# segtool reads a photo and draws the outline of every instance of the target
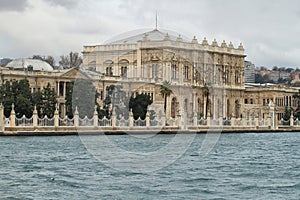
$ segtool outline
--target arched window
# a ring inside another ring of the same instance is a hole
[[[173,79],[177,79],[177,68],[176,64],[172,64],[171,69],[172,80]]]
[[[187,80],[189,79],[189,67],[188,66],[184,66],[184,79]]]
[[[113,61],[112,60],[108,60],[104,62],[105,74],[108,76],[112,76],[113,74]]]
[[[121,70],[121,77],[127,77],[127,73],[128,69],[129,61],[125,59],[123,59],[119,61],[119,65]]]
[[[158,63],[157,65],[156,63],[152,65],[152,78],[158,78]]]
[[[177,109],[177,100],[174,96],[174,98],[172,98],[171,105],[171,117],[174,118],[176,117]]]
[[[235,74],[235,84],[239,84],[240,82],[240,75],[238,71],[236,71]]]

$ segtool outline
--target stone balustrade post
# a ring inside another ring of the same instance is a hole
[[[180,113],[177,115],[177,123],[178,129],[181,129],[181,117],[182,117]]]
[[[36,104],[34,107],[32,119],[33,119],[33,126],[35,129],[38,125],[38,113],[36,108]]]
[[[59,127],[59,118],[58,105],[56,105],[56,108],[54,114],[54,126],[55,128]]]
[[[4,108],[1,102],[0,107],[0,129],[1,127],[0,131],[3,132],[4,132],[5,123],[4,122]]]
[[[271,129],[272,121],[271,116],[268,116],[267,118],[268,128]]]
[[[115,128],[116,126],[116,115],[115,110],[113,110],[111,118],[112,120],[112,128]]]
[[[146,117],[146,128],[149,128],[150,126],[150,117],[149,110],[147,110]]]
[[[231,117],[231,127],[237,126],[236,125],[236,118],[235,117]]]
[[[255,120],[255,125],[256,129],[259,129],[259,119],[257,115],[254,120]]]
[[[15,127],[16,126],[15,121],[15,115],[14,104],[12,104],[12,109],[10,115],[10,125],[11,127]]]
[[[129,116],[129,126],[131,129],[134,125],[134,118],[133,114],[132,109],[130,109]]]
[[[98,117],[97,106],[94,107],[94,111],[93,122],[94,128],[97,128],[98,126]]]
[[[207,126],[210,126],[211,125],[211,121],[210,112],[208,112],[207,115]]]
[[[162,127],[165,127],[166,125],[166,115],[164,113],[161,117],[162,125]]]
[[[291,111],[290,120],[290,127],[294,127],[294,120],[293,111]]]
[[[77,106],[75,107],[74,118],[74,126],[77,127],[79,126],[79,114]]]
[[[219,126],[222,126],[220,127],[224,126],[223,118],[221,117],[219,117]]]
[[[195,112],[194,111],[193,122],[194,127],[197,127],[198,126],[198,122],[197,113]]]

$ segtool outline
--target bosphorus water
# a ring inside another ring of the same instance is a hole
[[[149,173],[136,173],[113,169],[97,160],[86,148],[79,136],[43,137],[0,137],[0,199],[144,199],[286,199],[299,199],[300,195],[300,133],[248,133],[246,134],[222,134],[218,142],[209,154],[204,157],[199,156],[199,148],[206,135],[197,135],[192,143],[184,154],[172,164],[159,170]],[[156,135],[150,141],[136,138],[128,135],[119,135],[117,136],[106,136],[122,148],[139,151],[154,151],[172,139],[173,135]],[[156,163],[165,162],[157,158]],[[83,136],[87,137],[104,137],[102,136]],[[135,162],[133,159],[127,162]]]

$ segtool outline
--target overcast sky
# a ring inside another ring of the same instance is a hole
[[[8,57],[12,58],[29,57],[35,54],[46,55],[52,55],[57,58],[61,55],[73,51],[81,52],[83,45],[92,44],[100,44],[114,36],[132,30],[148,28],[155,28],[155,11],[158,11],[158,27],[174,31],[191,38],[195,35],[200,43],[205,36],[211,42],[215,37],[220,44],[222,40],[231,41],[236,47],[241,41],[245,48],[247,56],[246,60],[250,60],[257,66],[285,66],[300,67],[300,1],[295,0],[197,0],[67,0],[0,0],[0,57]]]

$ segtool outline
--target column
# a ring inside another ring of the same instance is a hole
[[[66,97],[66,83],[68,82],[64,82],[64,88],[63,93],[63,97]]]
[[[79,126],[79,115],[77,106],[75,107],[74,118],[74,126],[77,127]]]
[[[61,82],[57,81],[57,95],[59,98],[60,87],[60,83]]]
[[[59,127],[59,118],[58,105],[56,105],[56,108],[54,114],[54,124],[55,128]]]
[[[37,113],[36,104],[34,107],[33,114],[32,119],[33,117],[33,126],[35,129],[38,125],[38,118],[37,114],[39,113]]]

